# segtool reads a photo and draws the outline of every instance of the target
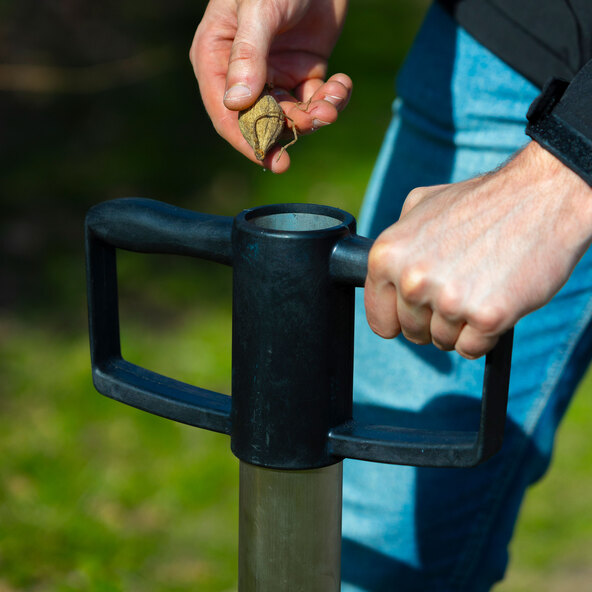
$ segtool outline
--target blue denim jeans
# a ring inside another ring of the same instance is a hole
[[[553,302],[518,322],[516,330],[507,424],[502,452],[475,469],[423,469],[346,460],[344,472],[342,591],[403,592],[479,592],[489,590],[504,574],[508,560],[508,546],[522,499],[528,486],[543,475],[550,461],[556,429],[592,353],[592,253],[587,253]],[[527,142],[525,113],[539,90],[457,26],[437,4],[431,8],[398,78],[394,115],[376,165],[362,210],[359,233],[374,237],[397,219],[404,199],[413,187],[460,181],[496,168]],[[478,426],[483,361],[468,361],[430,346],[416,346],[401,338],[386,341],[374,335],[366,325],[362,297],[357,302],[355,385],[356,412],[398,425],[439,429],[474,429]]]

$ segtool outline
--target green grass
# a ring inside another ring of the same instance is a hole
[[[15,322],[3,325],[2,374],[5,380],[0,425],[2,456],[0,476],[0,590],[228,590],[235,584],[237,465],[229,451],[227,438],[150,416],[99,396],[90,385],[85,335],[65,336],[50,330],[36,330]],[[200,314],[187,318],[182,330],[160,333],[158,349],[152,338],[142,339],[140,348],[128,347],[132,358],[137,355],[149,366],[152,358],[141,351],[147,348],[161,352],[163,360],[181,354],[168,368],[181,364],[188,369],[187,352],[207,351],[203,364],[192,373],[179,373],[184,379],[222,389],[227,386],[222,364],[210,363],[228,355],[223,330],[228,327],[228,317],[211,310],[205,320]],[[140,329],[129,327],[132,337]]]
[[[543,480],[530,489],[522,512],[511,549],[512,558],[507,580],[496,588],[496,592],[528,592],[535,590],[542,592],[561,592],[589,589],[592,581],[592,564],[589,557],[592,544],[592,443],[590,437],[590,426],[592,422],[592,373],[589,372],[579,389],[560,429],[552,467]]]

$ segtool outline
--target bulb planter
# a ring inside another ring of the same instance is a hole
[[[501,447],[505,422],[513,332],[506,333],[486,358],[480,424],[474,431],[457,432],[410,429],[403,426],[367,425],[356,420],[352,399],[355,288],[364,286],[371,240],[356,235],[354,217],[333,207],[305,204],[282,204],[249,209],[232,218],[197,213],[152,200],[131,198],[100,203],[89,210],[86,220],[87,279],[93,384],[100,393],[148,412],[190,425],[230,435],[231,450],[240,461],[239,556],[239,592],[338,592],[340,588],[341,491],[341,461],[346,458],[406,465],[437,467],[472,467],[489,458]],[[232,397],[167,378],[123,360],[120,347],[116,265],[116,249],[190,256],[216,262],[233,267]]]

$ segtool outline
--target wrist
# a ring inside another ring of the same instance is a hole
[[[516,175],[520,176],[533,193],[535,201],[548,202],[554,202],[557,207],[554,211],[556,218],[557,235],[562,237],[566,248],[577,248],[577,244],[586,248],[592,239],[592,187],[580,176],[550,152],[535,141],[531,141],[510,163],[510,168],[514,169]]]
[[[522,166],[535,184],[552,184],[558,195],[565,196],[569,199],[572,195],[575,199],[592,198],[592,187],[579,175],[566,165],[557,157],[535,141],[531,141],[515,157],[514,162]],[[581,204],[586,205],[589,200]]]

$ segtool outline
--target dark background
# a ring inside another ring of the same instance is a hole
[[[295,167],[281,179],[272,179],[228,147],[215,133],[204,111],[188,58],[190,43],[206,3],[202,1],[170,0],[166,2],[62,0],[3,0],[0,4],[0,190],[2,205],[0,236],[3,255],[0,272],[0,307],[39,308],[50,314],[76,304],[80,289],[71,266],[78,266],[83,214],[91,204],[110,198],[133,195],[155,198],[199,210],[233,215],[243,208],[264,201],[310,201],[310,187],[318,180],[330,180],[352,162],[366,164],[366,177],[388,120],[394,75],[426,2],[366,2],[353,5],[344,35],[331,63],[331,72],[346,70],[357,85],[351,105],[339,125],[293,148]],[[357,210],[366,181],[358,178],[354,194],[340,198]],[[393,22],[397,29],[393,44]]]

